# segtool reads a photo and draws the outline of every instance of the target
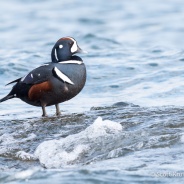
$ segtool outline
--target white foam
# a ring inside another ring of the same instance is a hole
[[[34,155],[27,153],[24,151],[19,151],[16,153],[16,157],[22,160],[27,161],[29,161],[32,160],[30,161],[37,160],[34,156]]]
[[[9,134],[10,133],[6,133],[0,136],[0,154],[3,155],[9,153],[11,153],[18,149],[20,149],[20,144],[23,144],[29,141],[31,141],[36,138],[36,135],[34,133],[28,134],[26,135],[28,136],[23,138],[19,139],[14,138],[21,133],[21,130],[18,134],[18,132],[14,132]],[[30,126],[28,123],[24,123],[20,126],[24,127],[25,130],[29,129],[29,125]],[[16,155],[17,157],[23,159],[21,158],[22,154],[20,151],[16,153]],[[33,159],[29,159],[27,160],[31,160]]]
[[[184,134],[182,134],[180,138],[181,142],[184,143]]]
[[[8,133],[4,133],[4,134],[0,136],[0,139],[1,145],[8,145],[14,143],[16,143],[16,141],[13,136],[14,135],[12,135]]]
[[[122,130],[122,126],[119,123],[108,120],[104,120],[104,122],[101,117],[98,117],[92,125],[87,128],[86,128],[85,132],[90,135],[88,135],[89,138],[96,137],[108,134],[113,134],[118,133]]]
[[[100,149],[103,153],[103,148],[104,144],[107,144],[106,141],[108,138],[108,145],[109,143],[109,139],[114,145],[114,137],[122,131],[122,127],[119,123],[108,120],[103,121],[100,117],[96,119],[94,123],[84,130],[79,133],[73,135],[69,135],[68,137],[60,139],[61,140],[53,140],[45,141],[38,146],[34,154],[34,155],[40,162],[44,167],[49,168],[59,168],[63,166],[77,164],[81,162],[81,160],[85,160]]]
[[[15,173],[15,176],[14,174],[13,178],[18,179],[27,179],[34,174],[39,171],[39,168],[32,168],[34,169],[30,169],[22,171]]]

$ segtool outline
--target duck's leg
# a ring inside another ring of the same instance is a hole
[[[59,109],[59,104],[55,104],[56,110],[56,114],[57,116],[61,115],[60,108]]]
[[[42,113],[43,111],[42,117],[43,117],[47,116],[46,109],[45,110],[46,104],[42,103],[41,105],[42,107]]]

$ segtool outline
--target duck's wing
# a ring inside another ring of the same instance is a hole
[[[52,73],[53,66],[51,65],[45,65],[41,66],[33,70],[32,71],[22,78],[21,78],[20,82],[28,84],[36,84],[44,82],[50,79],[50,78],[53,74]]]
[[[33,70],[23,77],[17,79],[12,81],[7,84],[6,85],[6,86],[12,84],[12,83],[16,83],[20,82],[28,84],[36,84],[44,82],[48,80],[53,74],[52,72],[53,66],[48,64],[46,64],[44,65],[39,67]]]
[[[49,80],[53,77],[54,77],[62,81],[73,85],[74,84],[67,75],[62,72],[62,64],[58,64],[50,63],[51,64],[46,64],[35,69],[30,72],[25,76],[21,78],[15,80],[7,84],[8,85],[17,82],[19,82],[32,85],[41,83]],[[67,72],[68,70],[68,69],[66,70]],[[72,62],[71,64],[73,64]],[[66,67],[64,68],[66,69]]]

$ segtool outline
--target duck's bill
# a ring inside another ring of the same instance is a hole
[[[87,54],[89,52],[82,50],[79,46],[76,52],[76,53],[80,53]]]

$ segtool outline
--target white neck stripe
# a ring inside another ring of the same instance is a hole
[[[64,61],[58,62],[61,64],[82,64],[84,62],[80,61],[74,60],[70,60],[68,61]]]
[[[55,57],[58,62],[57,52],[55,48]]]

